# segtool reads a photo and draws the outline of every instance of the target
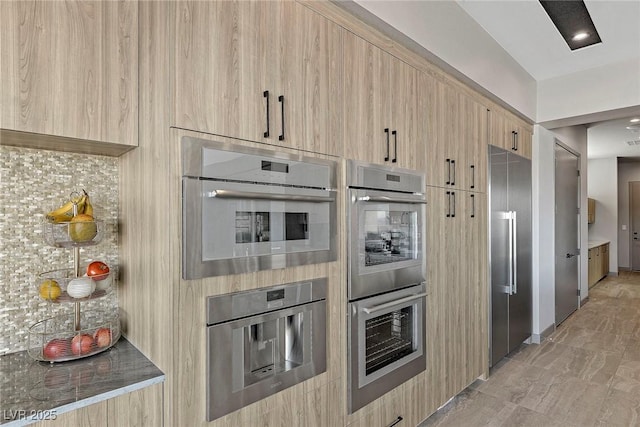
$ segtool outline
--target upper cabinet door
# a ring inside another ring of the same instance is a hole
[[[176,127],[247,140],[327,154],[341,154],[339,126],[341,111],[341,52],[342,29],[304,6],[294,2],[228,1],[214,2],[187,1],[176,3],[177,13],[173,82],[175,102],[172,123]]]
[[[2,62],[0,85],[2,100],[0,111],[0,127],[4,129],[96,141],[110,142],[137,146],[138,114],[138,4],[134,1],[22,1],[0,1],[0,24],[2,28],[1,48]]]
[[[389,90],[390,56],[372,44],[350,33],[346,33],[344,37],[343,52],[343,95],[344,107],[343,130],[345,145],[345,157],[373,163],[390,164],[392,154],[391,150],[390,95]]]
[[[469,191],[485,193],[487,190],[487,151],[488,123],[487,108],[473,99],[461,93],[460,98],[460,115],[458,119],[459,133],[459,143],[466,156],[462,157],[465,163],[459,165],[460,189]]]
[[[419,148],[427,138],[424,128],[427,117],[425,100],[419,98],[419,72],[414,68],[366,41],[350,33],[345,33],[343,49],[344,82],[343,87],[343,116],[345,148],[345,157],[385,165],[411,169],[415,169],[420,162],[416,159]]]
[[[185,1],[176,3],[176,31],[173,74],[174,104],[172,123],[176,127],[262,142],[276,135],[273,117],[267,117],[274,109],[277,96],[274,90],[268,92],[267,60],[275,58],[276,52],[267,3],[258,2],[228,1],[215,2]]]
[[[532,133],[530,125],[510,114],[495,111],[491,111],[489,115],[489,144],[491,144],[511,151],[518,155],[530,159],[532,155]]]

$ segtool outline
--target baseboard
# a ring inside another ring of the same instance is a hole
[[[531,342],[536,344],[540,344],[542,342],[547,338],[555,331],[556,327],[555,323],[554,323],[539,334],[532,334],[531,338]]]

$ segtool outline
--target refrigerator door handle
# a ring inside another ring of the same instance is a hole
[[[516,211],[512,211],[512,215],[513,221],[512,219],[513,230],[512,234],[513,238],[513,245],[512,243],[513,249],[512,262],[513,266],[512,269],[513,273],[512,280],[512,294],[517,294],[517,253],[518,255],[517,248],[517,218]]]
[[[509,295],[514,295],[514,277],[513,264],[514,253],[513,218],[512,211],[508,211],[506,215],[509,223],[508,226],[508,254],[509,259],[508,266],[508,281]]]

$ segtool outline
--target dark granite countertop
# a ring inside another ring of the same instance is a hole
[[[0,426],[19,426],[46,419],[130,392],[164,381],[164,374],[125,338],[121,338],[114,347],[97,355],[73,361],[52,364],[36,361],[29,357],[26,351],[8,354],[0,357]]]

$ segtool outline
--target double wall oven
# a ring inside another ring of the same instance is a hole
[[[349,362],[349,414],[353,412],[426,369],[425,334],[426,302],[425,265],[425,176],[413,171],[349,161],[347,167],[348,264]]]

